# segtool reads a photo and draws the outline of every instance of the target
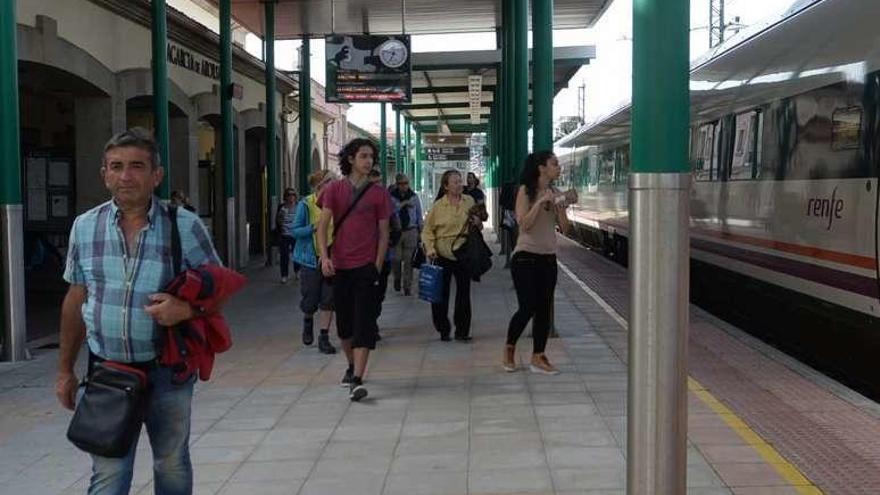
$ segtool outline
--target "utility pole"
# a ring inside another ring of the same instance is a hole
[[[710,6],[710,15],[709,30],[710,40],[709,44],[710,48],[713,48],[724,42],[726,25],[725,22],[725,0],[709,0]]]
[[[586,86],[583,82],[578,88],[578,111],[579,125],[583,125],[585,122],[585,113],[586,91]]]

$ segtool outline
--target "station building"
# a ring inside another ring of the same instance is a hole
[[[55,303],[63,296],[62,261],[70,226],[76,216],[109,198],[99,174],[104,144],[114,133],[136,126],[153,129],[150,2],[139,0],[16,0],[19,62],[22,168],[29,339],[57,332]],[[225,178],[220,156],[219,37],[209,26],[212,13],[195,0],[173,2],[187,13],[168,7],[169,148],[170,190],[183,190],[212,233],[217,249],[230,266],[241,267],[263,259],[268,239],[269,197],[266,187],[266,100],[264,64],[243,49],[245,30],[236,28],[233,57],[235,160],[236,232],[227,232],[223,186]],[[295,187],[298,175],[297,73],[276,71],[276,134],[281,187]],[[346,105],[324,103],[323,87],[312,81],[312,169],[338,168],[335,156],[347,136]],[[227,253],[227,235],[236,240],[234,253]]]

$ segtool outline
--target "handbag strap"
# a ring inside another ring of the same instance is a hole
[[[342,215],[339,220],[334,223],[334,231],[338,232],[340,230],[343,223],[347,218],[357,204],[365,194],[374,184],[368,182],[358,193],[353,201],[346,211]]]
[[[182,251],[180,233],[178,225],[177,216],[178,210],[177,206],[171,205],[168,210],[169,216],[171,223],[171,247],[173,267],[173,271],[175,276],[182,272]]]

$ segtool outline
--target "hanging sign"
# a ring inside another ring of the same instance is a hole
[[[424,159],[431,161],[470,161],[470,147],[426,147],[424,150]]]
[[[468,78],[468,95],[470,114],[470,120],[471,124],[480,124],[481,120],[481,109],[482,75],[470,75]]]
[[[386,102],[407,103],[411,101],[411,55],[409,35],[382,36],[378,35],[329,35],[325,37],[326,49],[326,102],[331,103],[360,102]]]

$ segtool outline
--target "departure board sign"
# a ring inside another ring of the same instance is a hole
[[[378,35],[329,35],[325,37],[326,49],[326,102],[333,103],[377,102],[407,103],[411,101],[411,55],[409,35],[382,36]]]
[[[433,146],[424,148],[424,159],[431,161],[470,161],[470,147],[445,147]]]

